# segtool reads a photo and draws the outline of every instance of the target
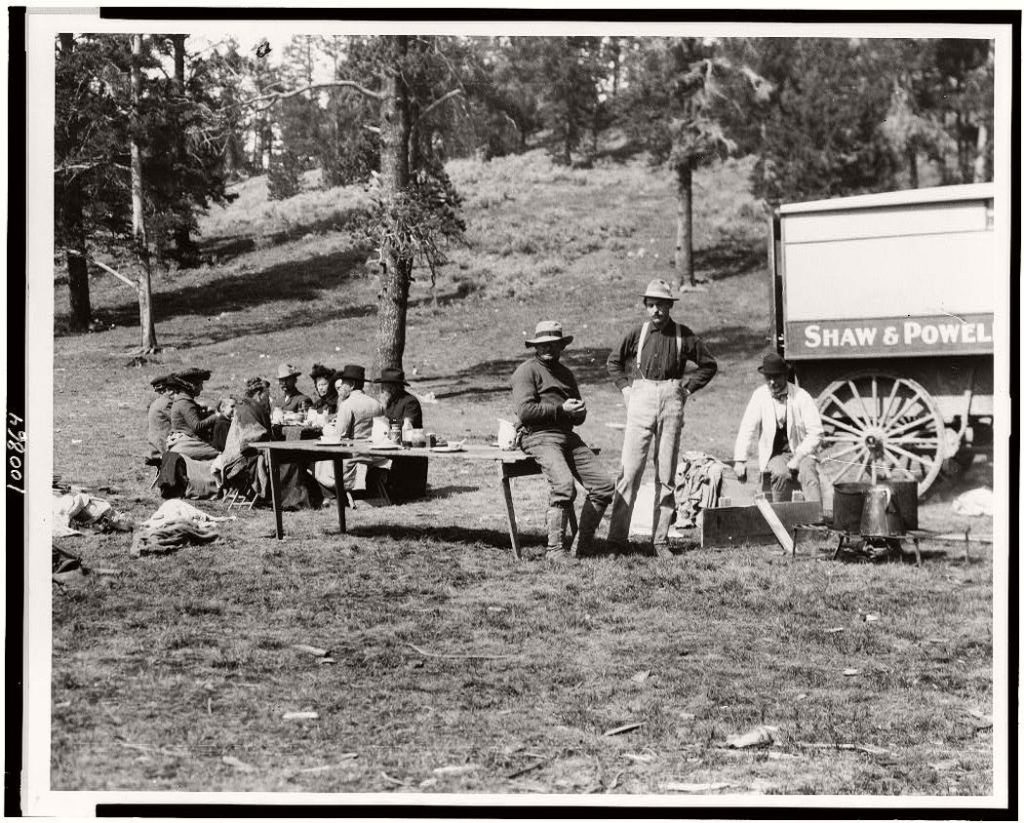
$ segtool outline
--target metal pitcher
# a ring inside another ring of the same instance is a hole
[[[886,538],[899,537],[905,533],[904,528],[891,487],[884,485],[872,485],[865,493],[864,505],[860,523],[860,536],[867,538]]]

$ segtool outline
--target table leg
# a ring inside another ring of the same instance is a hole
[[[339,530],[342,534],[346,533],[346,516],[345,512],[346,498],[346,492],[344,486],[344,459],[340,457],[333,459],[333,464],[335,480],[335,489],[338,513]]]
[[[499,464],[500,477],[506,508],[508,527],[513,551],[517,559],[522,559],[514,507],[511,491],[511,478],[507,475],[504,463]]]
[[[276,535],[277,539],[283,539],[283,520],[281,506],[280,463],[280,458],[275,454],[273,449],[267,449],[267,455],[268,459],[273,510],[275,515]]]

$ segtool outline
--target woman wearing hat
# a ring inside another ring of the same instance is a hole
[[[338,395],[335,389],[337,374],[334,370],[316,362],[313,366],[309,375],[314,385],[314,397],[312,401],[312,408],[319,413],[328,412],[332,414],[336,413],[338,402]]]
[[[297,387],[297,377],[302,373],[291,364],[283,363],[278,366],[277,375],[279,387],[281,391],[282,399],[279,406],[283,412],[302,412],[311,407],[313,402],[310,398],[299,391]]]
[[[222,418],[219,412],[207,412],[194,399],[201,393],[204,383],[211,377],[211,371],[204,369],[191,368],[171,376],[170,382],[174,389],[170,414],[171,430],[167,440],[168,450],[182,454],[196,460],[212,460],[220,453],[211,443],[214,427]]]
[[[149,405],[147,416],[147,437],[150,447],[150,453],[146,460],[147,464],[158,465],[167,447],[167,438],[171,431],[171,411],[173,390],[169,383],[170,375],[163,375],[152,379],[151,384],[157,395]]]
[[[632,329],[609,355],[606,368],[616,387],[622,391],[627,413],[619,477],[616,486],[609,531],[609,543],[626,546],[634,506],[650,450],[653,444],[655,471],[655,505],[652,524],[653,548],[658,557],[671,556],[668,546],[668,532],[675,509],[674,486],[686,398],[707,385],[717,372],[717,363],[701,339],[685,325],[673,321],[669,314],[676,299],[666,281],[657,278],[648,284],[643,300],[648,320]],[[686,361],[697,365],[696,371],[684,381]]]
[[[252,444],[274,439],[270,413],[270,383],[259,377],[253,377],[246,381],[243,397],[237,404],[220,464],[221,478],[224,487],[241,489],[246,495],[253,494],[262,502],[268,502],[271,497],[270,485],[266,454],[251,448]],[[320,490],[312,477],[298,461],[281,462],[280,471],[281,509],[318,508],[322,502]]]
[[[788,382],[792,372],[790,364],[774,351],[764,355],[762,365],[757,368],[766,382],[754,391],[742,418],[734,449],[734,466],[738,479],[746,480],[746,460],[750,445],[756,438],[758,442],[758,464],[760,472],[770,474],[773,501],[789,501],[796,484],[801,487],[807,501],[821,501],[820,481],[816,455],[823,433],[821,418],[814,400],[807,391]]]
[[[561,323],[543,320],[537,324],[534,337],[525,341],[526,346],[535,348],[535,356],[518,367],[512,377],[512,392],[516,413],[523,428],[522,449],[533,457],[540,467],[549,485],[548,506],[545,519],[548,533],[547,558],[564,561],[569,555],[565,537],[569,509],[575,497],[577,479],[587,491],[579,523],[578,558],[592,554],[594,534],[612,497],[614,487],[608,475],[600,468],[595,454],[572,429],[586,420],[586,408],[572,372],[559,362],[562,351],[574,338],[563,334]]]

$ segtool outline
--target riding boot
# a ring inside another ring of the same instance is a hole
[[[591,557],[595,555],[594,544],[594,536],[608,505],[596,505],[588,498],[584,503],[580,516],[578,533],[579,537],[575,555],[579,558]]]
[[[548,536],[546,552],[546,558],[553,560],[564,560],[569,558],[569,554],[565,546],[565,534],[569,512],[564,507],[550,507],[546,513],[546,520]]]

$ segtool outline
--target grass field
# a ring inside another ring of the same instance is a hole
[[[776,546],[683,552],[670,561],[624,555],[563,567],[511,558],[493,468],[439,461],[431,466],[430,499],[387,509],[360,507],[349,515],[349,534],[338,536],[334,511],[286,514],[287,540],[273,541],[270,512],[244,512],[213,545],[129,560],[130,534],[95,535],[61,540],[91,565],[119,571],[54,589],[52,784],[55,789],[400,792],[982,795],[992,792],[992,548],[924,543],[925,564],[846,564],[784,556]],[[640,315],[638,295],[650,277],[672,275],[673,205],[669,179],[639,162],[601,163],[590,171],[555,168],[537,152],[493,162],[453,161],[449,170],[465,201],[470,245],[456,250],[432,294],[426,271],[413,284],[405,365],[417,391],[437,399],[424,407],[428,428],[450,438],[487,441],[510,410],[509,375],[525,355],[523,340],[538,319],[556,316],[577,339],[565,354],[591,410],[582,432],[613,474],[620,445],[621,398],[603,372],[609,348]],[[55,473],[101,494],[140,521],[160,504],[142,464],[150,378],[192,364],[213,369],[205,398],[236,391],[250,374],[272,375],[278,362],[371,363],[376,279],[344,225],[361,203],[359,190],[307,191],[291,202],[263,205],[257,180],[247,182],[237,203],[208,217],[206,241],[217,263],[156,278],[154,298],[161,355],[129,366],[137,339],[134,295],[111,278],[93,280],[95,311],[113,329],[55,339]],[[720,375],[688,404],[684,446],[727,457],[766,342],[767,311],[762,211],[746,192],[747,163],[735,160],[696,175],[697,263],[709,290],[685,296],[674,314],[705,337],[720,361]],[[981,462],[954,488],[941,488],[920,508],[923,528],[991,532],[991,522],[954,516],[950,500],[963,489],[991,482],[991,465]],[[529,477],[513,485],[529,556],[542,552],[544,481]],[[776,727],[774,746],[729,750],[725,738],[761,724]],[[326,665],[294,644],[326,648],[336,663]],[[297,710],[317,712],[316,720],[283,720]],[[67,295],[57,286],[57,315],[66,311]],[[604,732],[635,722],[637,729],[608,737]]]

